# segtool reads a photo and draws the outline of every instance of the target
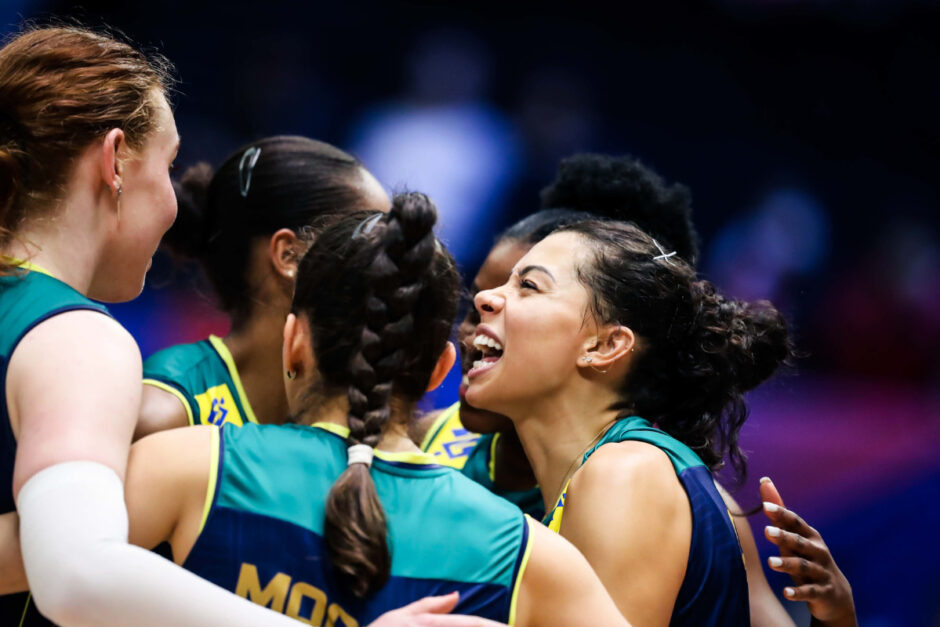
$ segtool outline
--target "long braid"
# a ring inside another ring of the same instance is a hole
[[[374,255],[366,270],[365,305],[361,309],[363,319],[360,325],[350,324],[353,334],[359,333],[359,341],[348,363],[348,444],[376,447],[391,415],[389,403],[396,377],[408,360],[406,344],[413,339],[415,320],[414,310],[425,286],[425,279],[435,255],[436,240],[432,230],[437,217],[433,204],[424,194],[410,193],[397,196],[389,213],[381,218],[370,218],[353,240],[359,239],[365,244],[362,254]],[[366,463],[351,463],[332,487],[326,505],[325,536],[333,567],[357,597],[364,597],[385,583],[390,575],[391,558],[388,546],[386,517]]]

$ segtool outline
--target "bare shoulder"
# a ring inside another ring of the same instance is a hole
[[[186,426],[190,424],[190,418],[182,399],[164,389],[145,383],[142,389],[141,407],[137,425],[134,436],[135,441],[145,436],[165,430]]]
[[[654,494],[665,487],[682,487],[678,484],[674,468],[667,455],[658,447],[644,442],[634,441],[626,441],[603,445],[595,451],[573,477],[571,484],[571,491],[580,493],[601,489],[607,494],[639,491]]]

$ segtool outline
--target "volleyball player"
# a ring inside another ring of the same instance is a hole
[[[556,179],[542,191],[542,207],[569,207],[565,209],[544,209],[511,226],[500,235],[473,281],[473,291],[492,289],[506,282],[515,263],[536,243],[558,228],[587,218],[592,210],[601,216],[615,214],[640,226],[683,258],[694,262],[698,255],[698,239],[691,221],[691,205],[688,191],[681,185],[669,185],[641,163],[628,157],[580,154],[561,161]],[[462,397],[460,402],[418,427],[431,425],[424,437],[426,449],[459,468],[469,477],[518,505],[534,516],[545,514],[540,493],[535,484],[531,468],[511,422],[504,416],[473,407]],[[767,583],[749,524],[743,516],[734,516],[734,521],[745,556],[752,625],[793,624]],[[812,564],[809,568],[823,568],[830,586],[813,586],[814,602],[810,609],[816,619],[855,615],[850,587],[820,538],[813,546],[821,549],[806,557]],[[472,308],[460,328],[461,343],[466,345],[462,362],[464,374],[470,370],[473,358],[470,344],[479,317]],[[734,499],[718,485],[719,491],[731,512],[742,511]],[[468,435],[479,439],[479,443],[463,453]],[[770,568],[787,572],[772,559]],[[777,494],[770,503],[782,504]],[[789,531],[796,532],[805,528],[788,527]],[[792,560],[787,560],[787,567],[792,569]]]
[[[280,338],[293,291],[297,263],[309,244],[308,226],[319,219],[363,209],[388,210],[389,198],[379,183],[356,158],[328,144],[299,136],[273,136],[254,142],[231,154],[214,174],[207,163],[189,168],[176,188],[181,214],[162,241],[171,251],[200,262],[216,294],[218,305],[231,319],[231,330],[224,339],[213,335],[199,342],[169,347],[149,357],[144,364],[144,393],[137,437],[168,428],[196,424],[281,423],[288,417],[280,369]]]
[[[406,600],[457,589],[461,596],[455,611],[515,624],[614,625],[625,622],[579,552],[507,503],[419,451],[408,436],[406,424],[418,399],[441,381],[455,360],[455,349],[447,340],[456,310],[458,278],[453,260],[431,232],[437,213],[423,194],[396,196],[390,213],[360,213],[343,218],[319,234],[301,263],[291,314],[284,329],[283,358],[287,398],[297,425],[248,425],[166,431],[141,440],[133,448],[128,474],[132,540],[148,547],[169,539],[177,562],[226,588],[306,622],[359,624]]]
[[[115,39],[76,28],[39,28],[23,31],[0,50],[0,300],[0,365],[4,386],[0,423],[0,495],[6,522],[12,522],[15,498],[23,563],[35,604],[51,621],[68,624],[201,625],[219,623],[231,625],[281,624],[282,620],[144,550],[128,545],[122,482],[140,400],[141,357],[133,338],[95,301],[122,302],[138,296],[158,242],[175,217],[176,204],[168,172],[180,144],[167,96],[171,81],[166,60],[146,55]],[[0,604],[4,624],[42,623],[24,607],[23,597],[5,597]],[[15,536],[3,537],[6,574],[19,572]]]

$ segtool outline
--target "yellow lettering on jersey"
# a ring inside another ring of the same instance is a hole
[[[325,593],[319,589],[303,582],[297,582],[292,586],[285,615],[316,626],[321,626],[326,610],[327,600]],[[300,616],[300,609],[304,598],[309,598],[313,600],[314,604],[313,608],[309,617]]]
[[[337,620],[342,621],[342,627],[358,627],[358,622],[334,602],[329,608],[326,627],[339,627]]]
[[[257,568],[254,564],[243,563],[239,575],[236,587],[236,594],[260,605],[268,607],[277,612],[283,613],[285,602],[291,583],[291,577],[284,573],[277,573],[262,590]]]
[[[199,423],[204,424],[213,424],[220,427],[225,423],[230,423],[241,427],[244,421],[239,411],[233,396],[227,385],[223,383],[217,386],[211,387],[201,394],[194,395],[199,407]]]
[[[336,603],[329,604],[325,592],[309,583],[298,581],[292,584],[291,577],[279,571],[262,589],[256,565],[243,562],[236,586],[236,594],[258,604],[316,627],[323,627],[326,616],[326,627],[359,627],[358,622]],[[313,600],[313,607],[309,617],[300,616],[301,606],[306,598]]]

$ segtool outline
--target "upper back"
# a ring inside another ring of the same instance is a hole
[[[144,384],[156,387],[176,396],[185,409],[190,424],[232,424],[239,426],[257,420],[245,393],[234,361],[221,339],[211,335],[208,339],[199,342],[172,346],[151,355],[144,363]]]
[[[331,616],[348,616],[345,624],[365,624],[384,612],[427,595],[459,590],[462,594],[456,611],[507,621],[511,616],[517,576],[527,542],[528,528],[519,509],[491,494],[453,470],[437,465],[428,455],[377,452],[371,471],[387,520],[392,563],[390,581],[365,601],[354,599],[335,580],[324,541],[325,504],[331,486],[347,466],[346,443],[338,427],[266,426],[247,425],[241,429],[224,428],[222,433],[218,479],[208,519],[184,566],[234,592],[293,616],[311,618],[325,611]]]

